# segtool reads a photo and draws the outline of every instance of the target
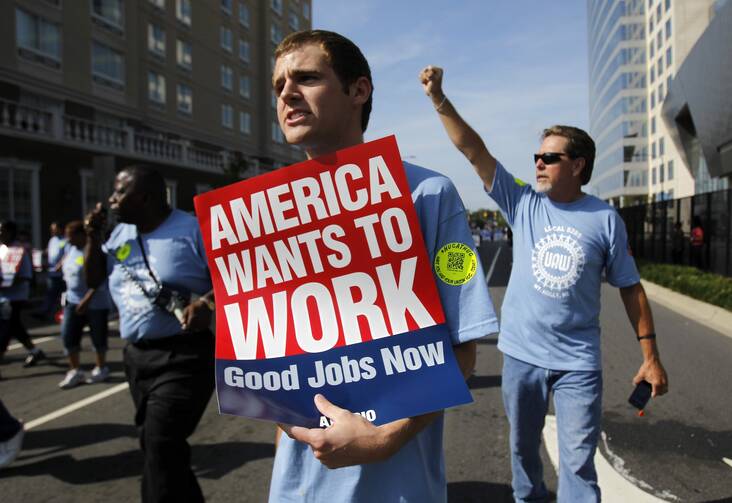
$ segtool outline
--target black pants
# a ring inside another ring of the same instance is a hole
[[[125,370],[136,409],[135,420],[144,457],[142,485],[142,502],[203,502],[203,495],[190,465],[190,447],[186,440],[194,431],[206,407],[214,388],[214,338],[210,331],[191,334],[184,334],[126,345],[124,355]]]
[[[0,355],[6,352],[9,343],[12,337],[16,337],[19,342],[21,342],[26,349],[31,350],[34,346],[27,331],[24,326],[21,319],[21,312],[27,302],[24,301],[11,301],[11,314],[8,320],[0,319]]]
[[[0,399],[0,442],[4,442],[10,439],[17,434],[21,427],[21,423],[14,417],[10,413],[6,408]]]

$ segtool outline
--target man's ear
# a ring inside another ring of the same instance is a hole
[[[582,177],[582,172],[583,172],[586,165],[586,160],[584,157],[580,157],[576,159],[575,158],[575,162],[573,166],[572,171],[573,176],[577,176]]]
[[[362,76],[350,85],[349,93],[355,105],[364,105],[371,95],[373,89],[371,84],[365,76]]]

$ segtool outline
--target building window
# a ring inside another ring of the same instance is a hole
[[[664,138],[660,138],[659,141],[659,156],[664,156],[665,152],[665,142]]]
[[[232,12],[232,0],[221,0],[221,8],[223,12],[230,15]]]
[[[284,143],[284,137],[278,122],[274,119],[271,124],[271,133],[272,141],[280,144]]]
[[[249,76],[240,76],[239,85],[239,93],[242,98],[249,99],[251,96],[251,85]]]
[[[667,170],[667,178],[669,181],[673,180],[674,174],[674,165],[673,160],[668,161]]]
[[[660,78],[663,72],[663,56],[660,56],[657,61],[657,69],[659,77]]]
[[[652,142],[652,159],[656,159],[656,142]]]
[[[92,41],[92,73],[95,81],[104,84],[111,85],[118,88],[123,88],[125,76],[124,61],[124,56],[120,53],[109,47],[96,41]]]
[[[272,10],[278,14],[279,15],[283,14],[282,13],[282,4],[283,4],[282,0],[270,0]]]
[[[662,163],[659,167],[659,179],[660,183],[663,183],[664,181],[664,164]]]
[[[299,17],[296,11],[295,11],[291,9],[288,16],[289,20],[289,26],[294,30],[299,30]]]
[[[39,175],[40,165],[12,159],[0,158],[0,220],[14,220],[19,229],[30,230],[35,246],[40,245],[40,207]]]
[[[192,48],[191,44],[185,41],[178,39],[176,49],[176,60],[178,65],[183,68],[188,70],[192,70]]]
[[[165,31],[160,27],[151,23],[148,26],[148,49],[155,54],[164,57],[165,55]]]
[[[664,84],[662,83],[660,83],[658,89],[658,100],[660,104],[663,101],[664,97]]]
[[[651,176],[652,178],[652,185],[654,185],[657,183],[656,168],[652,168]]]
[[[673,78],[670,74],[667,79],[666,85],[667,89],[667,92],[670,92],[671,88],[672,78]]]
[[[239,40],[239,57],[241,61],[248,63],[250,60],[250,45],[248,41],[243,40]]]
[[[250,113],[246,112],[239,112],[239,122],[240,132],[243,134],[251,134],[251,117]]]
[[[653,58],[654,54],[654,41],[651,37],[649,45],[649,59]]]
[[[650,83],[653,83],[655,80],[655,66],[652,66],[650,70]]]
[[[307,2],[303,2],[302,7],[302,9],[303,17],[308,20],[310,19],[310,6]]]
[[[151,71],[148,74],[148,96],[151,101],[161,104],[164,104],[166,100],[166,94],[165,77],[155,72]]]
[[[58,26],[39,17],[28,13],[20,9],[16,9],[16,42],[19,49],[27,50],[37,54],[45,58],[50,58],[55,61],[50,62],[53,66],[57,66],[61,59],[60,52],[60,30]]]
[[[233,71],[231,67],[222,64],[221,69],[221,83],[222,87],[231,92],[233,88]]]
[[[221,105],[221,120],[222,126],[229,129],[233,129],[233,108],[229,105]]]
[[[220,29],[220,43],[222,48],[228,52],[232,52],[232,34],[231,29],[222,26]]]
[[[656,9],[656,19],[660,21],[660,20],[662,16],[662,5],[660,1],[659,2]]]
[[[250,25],[250,16],[249,7],[243,3],[239,3],[239,23],[243,26],[248,28]]]
[[[671,47],[668,47],[666,51],[666,67],[669,68],[671,67],[672,63],[672,51]]]
[[[191,0],[176,0],[176,16],[179,21],[188,26],[191,26],[192,22],[192,15]]]
[[[650,107],[652,111],[655,107],[655,102],[656,104],[655,98],[655,94],[654,90],[651,90],[650,92],[651,102]]]
[[[658,31],[656,39],[657,47],[657,48],[660,54],[663,44],[663,34],[661,30]]]
[[[671,0],[665,0],[665,10],[668,14],[669,9],[670,11],[671,4]]]
[[[648,32],[649,36],[653,32],[654,26],[654,24],[652,14],[649,20]]]
[[[109,25],[119,30],[123,30],[123,4],[122,0],[92,0],[92,11],[93,17],[103,22],[104,24]]]
[[[178,111],[189,115],[192,114],[192,89],[188,85],[182,84],[177,84],[177,107]]]
[[[657,118],[653,117],[651,119],[651,133],[652,135],[656,133],[656,119]]]
[[[670,19],[666,21],[665,26],[665,35],[667,40],[671,37],[672,33],[672,30],[671,19]]]
[[[278,25],[272,22],[271,27],[271,39],[272,43],[277,44],[282,40],[283,36],[282,32],[282,28]]]

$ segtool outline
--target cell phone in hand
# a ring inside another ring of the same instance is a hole
[[[652,388],[651,384],[645,381],[641,381],[636,387],[631,395],[628,400],[630,404],[640,410],[644,409],[650,398],[652,393]]]

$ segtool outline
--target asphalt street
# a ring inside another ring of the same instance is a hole
[[[732,469],[721,458],[732,458],[732,397],[727,387],[732,380],[732,337],[716,332],[653,303],[662,358],[670,376],[670,394],[652,401],[645,417],[637,417],[626,401],[632,389],[631,381],[642,359],[616,290],[604,285],[601,321],[603,332],[604,406],[602,454],[629,483],[668,501],[732,501]],[[23,349],[12,349],[1,367],[0,396],[9,409],[33,428],[27,432],[23,450],[15,463],[0,472],[0,500],[9,502],[138,501],[141,460],[134,429],[132,401],[125,387],[120,355],[123,344],[114,331],[109,354],[112,378],[109,382],[62,391],[57,386],[66,369],[56,327],[35,329],[36,339],[50,358],[32,369],[22,369]],[[476,372],[469,382],[475,403],[446,411],[445,442],[449,500],[456,502],[511,502],[508,430],[500,395],[501,357],[494,337],[480,340]],[[194,467],[208,502],[265,502],[274,452],[272,424],[218,414],[214,396],[191,442]],[[505,242],[487,247],[482,254],[485,272],[490,272],[489,284],[495,304],[500,306],[510,272],[511,251]],[[546,483],[556,493],[556,473],[544,451]],[[82,363],[91,368],[92,354],[89,342],[85,337]],[[622,501],[622,495],[605,495],[606,500]],[[63,409],[90,397],[74,410]],[[100,396],[107,389],[110,396]]]

